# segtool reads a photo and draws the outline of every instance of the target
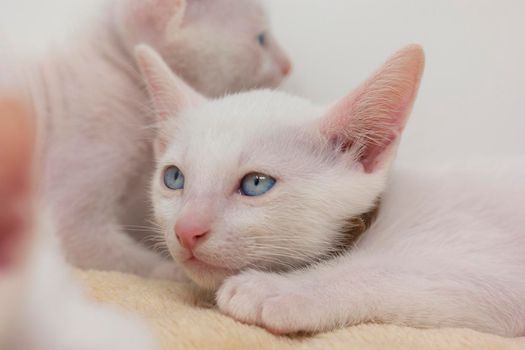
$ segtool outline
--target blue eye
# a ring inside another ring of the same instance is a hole
[[[171,166],[167,168],[166,169],[164,173],[164,183],[168,188],[172,190],[176,190],[183,189],[184,187],[184,176],[180,169],[175,166]]]
[[[259,196],[264,194],[270,190],[276,184],[276,180],[270,176],[264,174],[256,173],[252,173],[245,176],[241,181],[241,186],[240,190],[242,195],[249,196]]]
[[[257,37],[257,40],[260,45],[264,47],[266,46],[267,40],[266,33],[262,32],[264,33],[260,33]]]

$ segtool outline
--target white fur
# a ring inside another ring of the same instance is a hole
[[[176,116],[165,121],[159,138],[168,144],[159,155],[152,193],[156,217],[171,253],[195,282],[204,287],[218,288],[217,300],[220,310],[243,322],[257,324],[279,333],[328,330],[339,326],[368,322],[384,322],[417,327],[466,327],[507,336],[523,334],[525,327],[525,219],[522,202],[524,192],[525,159],[508,162],[501,160],[476,168],[465,165],[453,166],[444,171],[389,171],[400,136],[416,95],[423,66],[423,56],[420,48],[412,46],[395,55],[383,68],[357,90],[331,108],[315,107],[307,101],[278,92],[260,91],[239,94],[194,105],[177,105]],[[378,197],[382,198],[378,219],[350,251],[323,262],[318,261],[333,251],[346,220],[371,209]],[[239,193],[241,178],[250,172],[261,172],[277,178],[276,186],[260,197],[246,197]],[[167,76],[150,72],[145,77],[152,93],[176,100],[193,93]],[[174,226],[181,219],[190,218],[208,229],[191,252],[176,242]],[[170,191],[163,183],[163,170],[170,165],[178,166],[185,175],[184,190]]]
[[[52,207],[57,228],[69,261],[82,268],[110,269],[137,273],[143,275],[175,278],[180,276],[173,264],[135,242],[125,231],[141,231],[135,234],[140,237],[155,230],[149,222],[147,184],[153,169],[152,139],[155,122],[133,58],[133,47],[142,41],[156,48],[176,71],[203,93],[211,96],[258,86],[273,86],[283,78],[282,68],[290,63],[273,38],[266,47],[261,47],[255,37],[265,30],[271,38],[265,14],[256,1],[235,2],[230,0],[214,1],[203,7],[207,1],[159,0],[124,0],[108,2],[105,16],[84,36],[76,36],[68,48],[60,50],[39,64],[29,76],[36,112],[43,125],[46,141],[42,174],[45,184],[45,195]],[[231,12],[227,18],[221,8],[228,6]]]
[[[525,159],[511,165],[499,160],[500,166],[506,170],[492,173],[489,162],[482,168],[469,168],[464,165],[444,171],[419,172],[411,170],[395,172],[384,197],[378,221],[347,255],[312,268],[280,275],[249,271],[227,280],[218,294],[218,302],[222,310],[241,320],[262,325],[276,332],[321,331],[340,326],[365,322],[382,322],[419,327],[466,327],[507,336],[523,335],[525,328],[525,283],[522,277],[525,272],[525,237],[523,233],[524,218],[521,201],[525,188],[521,180],[525,174]]]

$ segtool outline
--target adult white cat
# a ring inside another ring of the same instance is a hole
[[[132,49],[136,43],[145,42],[156,48],[175,70],[200,91],[211,96],[252,87],[276,85],[290,71],[290,62],[272,37],[264,11],[255,0],[240,1],[228,0],[124,0],[108,3],[106,16],[83,37],[76,37],[77,42],[46,60],[31,77],[36,112],[47,134],[43,174],[46,199],[53,207],[54,218],[69,261],[83,268],[109,269],[170,278],[175,274],[173,265],[137,243],[123,232],[125,228],[138,226],[148,234],[147,182],[153,170],[151,143],[154,123],[148,110],[148,97],[135,65]]]
[[[302,99],[278,92],[256,91],[207,101],[171,73],[155,53],[144,47],[138,49],[137,56],[162,123],[157,141],[158,166],[153,181],[153,200],[156,215],[171,253],[196,283],[207,288],[219,288],[216,301],[222,311],[241,321],[260,325],[275,332],[320,331],[363,322],[382,322],[419,327],[464,327],[509,336],[523,334],[525,327],[525,220],[522,200],[525,193],[525,160],[494,163],[485,168],[452,167],[447,171],[411,171],[390,173],[391,165],[419,86],[424,64],[423,50],[417,46],[409,46],[396,54],[376,73],[351,94],[329,108],[317,107]]]
[[[72,276],[60,252],[58,243],[43,206],[38,205],[37,195],[31,174],[35,135],[27,111],[14,99],[0,98],[0,199],[0,284],[0,349],[19,350],[112,350],[117,349],[152,350],[159,349],[145,326],[130,315],[111,307],[99,305],[87,300]]]

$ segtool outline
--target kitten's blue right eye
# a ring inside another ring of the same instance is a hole
[[[178,167],[174,166],[167,167],[164,173],[164,183],[166,187],[172,190],[176,190],[183,189],[184,187],[184,176],[183,174]]]
[[[250,173],[243,178],[241,182],[241,186],[240,191],[243,195],[252,197],[255,196],[259,196],[264,194],[274,187],[276,180],[272,177],[264,174],[258,173]]]

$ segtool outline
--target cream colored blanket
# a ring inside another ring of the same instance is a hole
[[[423,330],[386,325],[362,325],[313,336],[293,337],[275,336],[260,328],[241,324],[221,314],[207,300],[211,297],[200,294],[189,285],[170,282],[145,280],[138,277],[116,273],[100,272],[79,272],[79,276],[89,289],[91,296],[100,302],[118,305],[144,318],[158,338],[164,350],[184,349],[245,350],[309,349],[402,350],[414,349],[421,350],[508,349],[525,350],[525,338],[509,339],[462,329],[445,329]]]

